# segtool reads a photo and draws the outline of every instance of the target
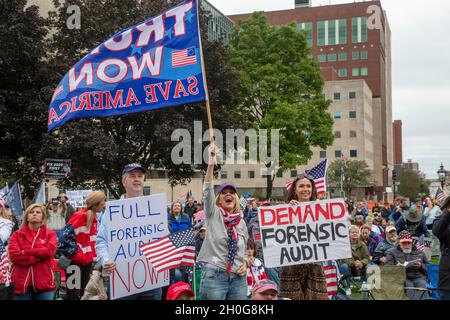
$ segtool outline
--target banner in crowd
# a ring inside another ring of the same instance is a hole
[[[169,271],[166,271],[158,273],[142,253],[139,248],[142,244],[156,240],[168,235],[167,218],[167,200],[165,194],[157,194],[148,196],[111,201],[106,203],[106,207],[103,218],[105,221],[108,232],[108,246],[109,256],[116,264],[116,268],[110,278],[110,296],[112,300],[158,288],[169,285]]]
[[[202,56],[199,32],[197,0],[187,0],[155,17],[121,31],[111,38],[94,49],[69,70],[55,90],[49,107],[48,122],[49,132],[72,119],[92,117],[106,117],[150,110],[206,100],[206,95],[203,77]]]
[[[258,211],[262,246],[265,265],[270,268],[339,259],[350,258],[351,252],[348,229],[349,225],[348,213],[343,198],[303,203],[295,206],[290,204],[267,207],[260,207]]]
[[[92,189],[88,189],[86,190],[77,190],[67,191],[66,194],[68,199],[68,203],[72,205],[72,207],[77,208],[81,208],[86,207],[86,202],[85,200],[88,195],[94,191]]]
[[[10,211],[14,214],[12,215],[16,216],[20,221],[22,217],[24,212],[21,195],[20,186],[17,181],[15,182],[5,197],[5,200],[6,204],[10,207]]]
[[[63,159],[45,159],[44,164],[44,172],[46,177],[49,178],[59,178],[68,177],[70,173],[71,169],[71,160]]]
[[[46,198],[46,184],[45,180],[42,180],[38,190],[36,192],[32,201],[32,204],[36,203],[44,205],[47,203]]]

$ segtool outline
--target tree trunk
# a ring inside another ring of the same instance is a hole
[[[273,186],[273,181],[272,176],[268,175],[266,176],[267,182],[267,192],[266,197],[267,199],[271,198],[272,194]]]

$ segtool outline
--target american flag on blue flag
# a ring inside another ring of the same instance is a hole
[[[172,54],[172,66],[173,68],[196,64],[197,62],[197,57],[196,52],[194,47],[193,47],[185,49],[173,51]]]
[[[195,259],[195,240],[196,232],[194,232],[193,227],[179,232],[174,233],[155,241],[141,245],[140,248],[145,257],[149,260],[155,269],[159,272],[179,267],[183,265],[194,267]]]
[[[416,246],[417,250],[421,252],[424,252],[425,248],[425,238],[423,234],[417,239]]]
[[[311,169],[310,170],[306,170],[306,173],[312,177],[316,186],[317,192],[317,194],[325,194],[326,192],[326,175],[328,167],[328,159],[326,159],[322,161],[317,165]],[[288,191],[292,186],[294,180],[289,180],[291,181],[286,182],[285,186]]]
[[[317,191],[317,194],[325,194],[326,192],[326,176],[328,165],[328,159],[326,159],[322,161],[316,166],[308,171],[306,171],[313,179],[315,183]]]
[[[435,199],[441,203],[444,201],[445,197],[445,195],[442,189],[441,190],[440,186],[436,192]]]

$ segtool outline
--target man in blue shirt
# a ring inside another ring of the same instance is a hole
[[[143,196],[143,192],[146,169],[139,164],[133,163],[135,164],[129,164],[124,167],[122,174],[122,183],[126,192],[120,199],[125,199],[135,197],[139,197]],[[102,265],[105,272],[109,273],[113,272],[116,266],[115,262],[110,259],[108,252],[108,231],[106,227],[105,219],[101,219],[95,247],[98,261]],[[162,294],[162,289],[160,288],[155,289],[129,296],[123,298],[120,300],[161,300]]]

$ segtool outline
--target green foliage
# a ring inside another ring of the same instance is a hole
[[[231,65],[239,77],[238,94],[241,98],[241,102],[234,116],[257,130],[268,129],[270,134],[270,129],[280,129],[279,166],[284,170],[291,169],[301,164],[306,164],[312,156],[311,147],[316,146],[324,148],[333,142],[333,136],[332,131],[333,121],[327,110],[331,102],[324,99],[322,94],[324,82],[317,62],[309,56],[310,52],[304,33],[296,32],[295,24],[279,26],[270,26],[262,13],[254,13],[249,20],[239,21],[239,27],[233,34],[231,41]],[[268,197],[271,195],[272,183],[275,176],[275,172],[267,177]],[[270,162],[265,165],[270,168]]]
[[[376,185],[372,180],[372,172],[365,161],[353,160],[349,160],[344,168],[344,178],[342,181],[343,189],[346,195],[347,196],[351,195],[352,190],[359,187],[370,187]],[[338,160],[333,161],[329,167],[327,175],[327,180],[329,185],[335,187],[340,187],[341,183],[341,160],[337,159]],[[360,196],[359,192],[357,196],[360,200]]]
[[[408,198],[412,201],[415,201],[421,191],[421,180],[418,174],[411,170],[402,170],[399,176],[399,182],[400,184],[398,190],[398,194]]]

